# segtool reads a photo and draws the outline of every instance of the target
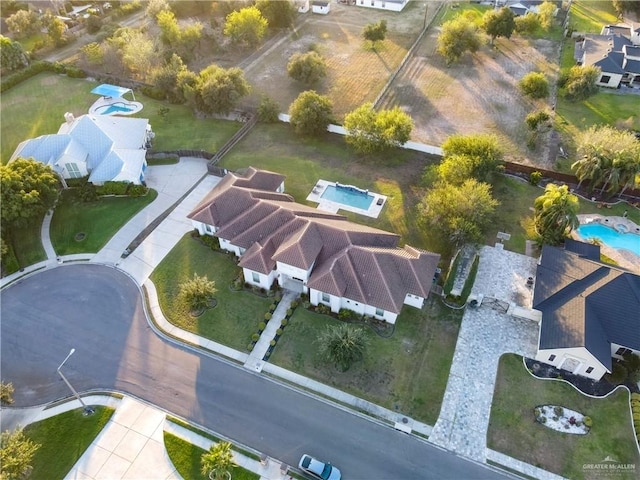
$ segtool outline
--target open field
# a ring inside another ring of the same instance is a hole
[[[603,25],[610,24],[614,24],[618,22],[618,18],[611,1],[605,0],[577,0],[572,3],[570,16],[569,27],[575,31],[587,33],[600,33]]]
[[[318,352],[318,343],[309,340],[316,338],[330,326],[338,325],[339,321],[331,317],[308,311],[301,307],[296,310],[270,358],[270,362],[343,390],[392,410],[396,410],[426,423],[434,424],[439,414],[451,364],[462,313],[445,308],[437,297],[431,296],[422,310],[405,306],[398,318],[393,335],[389,338],[382,338],[367,327],[365,331],[369,344],[363,360],[355,363],[348,371],[342,372],[331,363],[321,358]]]
[[[634,464],[640,467],[640,457],[636,448],[631,421],[628,391],[620,389],[606,398],[596,399],[585,396],[566,383],[559,381],[535,379],[525,369],[521,357],[513,354],[506,354],[500,359],[487,436],[488,447],[531,464],[571,479],[605,478],[602,471],[586,471],[582,465],[602,463],[605,457],[611,457],[622,464]],[[575,435],[560,433],[546,427],[535,421],[534,407],[547,404],[560,406],[577,411],[592,418],[593,426],[587,435]],[[631,472],[615,471],[615,478],[624,479],[638,478]]]
[[[372,9],[354,7],[331,2],[331,13],[325,17],[320,15],[306,16],[297,31],[285,41],[247,68],[246,75],[254,90],[253,95],[245,100],[244,104],[256,104],[262,94],[266,94],[278,102],[282,111],[286,112],[292,101],[303,91],[312,89],[329,96],[333,103],[335,116],[340,123],[344,115],[367,101],[374,101],[392,73],[398,66],[421,29],[424,21],[424,5],[419,2],[411,2],[401,13],[385,12]],[[288,76],[286,68],[289,58],[294,54],[307,52],[313,46],[326,60],[328,67],[327,77],[316,85],[308,86],[295,81]],[[388,36],[374,51],[362,40],[362,29],[366,24],[375,22],[384,18],[388,24]]]

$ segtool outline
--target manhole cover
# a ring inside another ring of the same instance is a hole
[[[74,239],[79,242],[84,240],[86,238],[86,234],[84,232],[80,232],[75,235]]]

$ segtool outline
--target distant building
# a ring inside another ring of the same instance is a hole
[[[314,0],[312,3],[312,11],[313,13],[324,14],[328,14],[330,10],[330,3],[329,1],[321,0]]]
[[[352,3],[358,6],[378,9],[394,11],[398,12],[403,10],[409,0],[352,0],[351,4]]]

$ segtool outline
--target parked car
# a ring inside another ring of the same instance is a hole
[[[304,454],[301,458],[298,465],[301,470],[316,479],[321,480],[341,480],[341,475],[340,471],[329,463],[322,462],[307,454]]]

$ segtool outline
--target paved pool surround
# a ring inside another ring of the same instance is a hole
[[[318,203],[318,209],[336,214],[340,210],[347,211],[373,218],[378,218],[379,215],[387,200],[387,196],[365,190],[353,185],[347,185],[336,182],[331,182],[320,179],[316,184],[306,199],[311,202]],[[329,200],[321,196],[329,186],[352,187],[358,191],[365,193],[372,197],[372,201],[367,209],[358,208],[350,205]]]

